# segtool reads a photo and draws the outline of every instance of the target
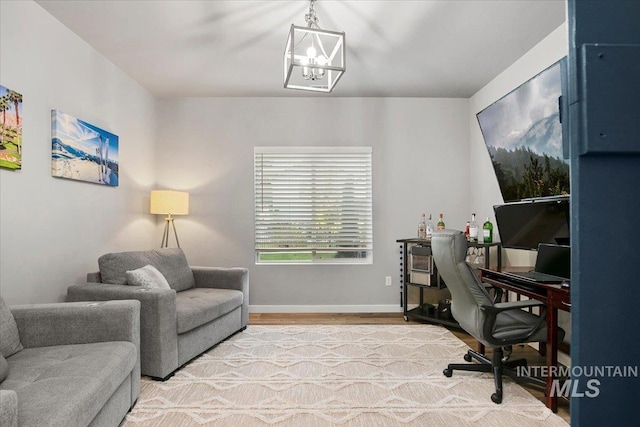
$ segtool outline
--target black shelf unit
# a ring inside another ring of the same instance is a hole
[[[424,302],[425,290],[429,291],[446,288],[446,284],[441,278],[436,265],[431,258],[431,241],[426,239],[408,238],[410,239],[399,239],[395,242],[400,243],[400,268],[401,304],[403,308],[404,320],[407,321],[411,318],[442,325],[459,328],[459,325],[452,316],[441,313],[437,305]],[[486,243],[468,242],[469,248],[484,248],[484,268],[489,268],[491,264],[491,247],[497,247],[497,266],[500,271],[502,260],[501,242]],[[419,301],[417,307],[408,310],[408,287],[418,288],[419,292]],[[412,259],[413,251],[418,254]],[[419,247],[419,251],[413,249]],[[417,269],[412,266],[418,265]],[[417,262],[415,258],[420,258]]]

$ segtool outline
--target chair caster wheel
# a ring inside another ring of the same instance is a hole
[[[464,356],[464,360],[467,362],[471,362],[472,360],[472,358],[467,352]]]
[[[452,370],[448,368],[447,368],[443,370],[443,374],[447,377],[451,377],[452,375]]]
[[[497,394],[498,393],[494,393],[491,395],[491,399],[494,403],[499,404],[502,402],[502,396]]]

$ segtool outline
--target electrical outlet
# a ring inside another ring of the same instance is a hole
[[[385,285],[388,286],[392,286],[392,277],[390,276],[386,276],[385,281]]]

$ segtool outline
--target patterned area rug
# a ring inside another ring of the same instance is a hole
[[[328,426],[332,425],[353,426],[567,426],[566,422],[546,408],[542,403],[509,379],[505,379],[503,404],[496,405],[489,399],[494,390],[492,376],[487,374],[455,372],[450,379],[441,374],[448,363],[464,363],[462,358],[468,347],[445,328],[432,325],[345,325],[279,326],[251,326],[196,359],[164,383],[143,379],[140,399],[123,423],[124,427],[149,426]]]

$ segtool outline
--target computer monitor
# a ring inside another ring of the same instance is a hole
[[[539,244],[544,243],[560,245],[570,245],[570,209],[568,196],[558,197],[535,199],[509,203],[494,206],[494,212],[502,246],[506,248],[537,250]]]
[[[538,252],[534,271],[561,277],[569,280],[571,276],[571,253],[570,246],[541,243],[538,248]]]

